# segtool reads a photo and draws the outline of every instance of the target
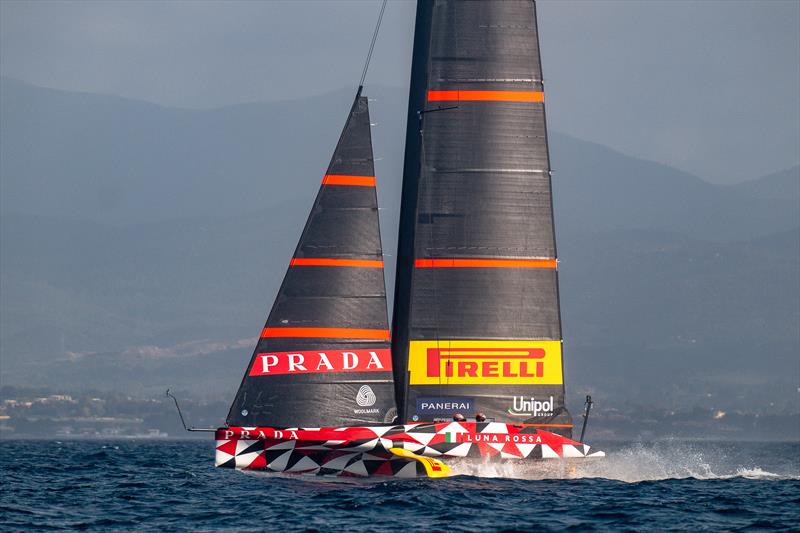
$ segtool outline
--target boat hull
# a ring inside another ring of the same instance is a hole
[[[464,458],[507,461],[522,460],[583,459],[604,456],[603,452],[589,452],[589,446],[532,426],[499,423],[449,422],[394,425],[324,428],[229,427],[216,430],[216,466],[238,469],[313,475],[354,477],[387,476],[405,478],[437,476],[438,468],[449,459]],[[423,458],[435,459],[426,462]]]

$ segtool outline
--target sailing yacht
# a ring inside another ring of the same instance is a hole
[[[224,426],[216,431],[216,463],[219,467],[334,476],[442,477],[449,474],[449,460],[523,460],[580,459],[603,456],[572,438],[573,422],[565,401],[557,252],[535,1],[419,0],[417,8],[405,151],[393,317],[389,328],[368,104],[360,86],[301,236]]]

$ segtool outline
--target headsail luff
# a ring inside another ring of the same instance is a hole
[[[394,417],[393,387],[382,250],[380,237],[368,103],[359,90],[287,272],[227,418],[228,426],[316,427],[353,425],[389,421]]]
[[[436,0],[418,3],[409,107],[393,325],[394,369],[406,370],[395,391],[402,418],[407,421],[426,420],[458,410],[467,415],[480,411],[496,421],[540,424],[555,432],[570,435],[571,419],[564,402],[557,267],[543,89],[534,1],[530,0],[490,1]],[[429,407],[449,403],[458,407]]]

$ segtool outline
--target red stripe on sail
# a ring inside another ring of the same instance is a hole
[[[290,262],[290,266],[319,266],[342,267],[355,267],[378,268],[383,268],[385,263],[381,260],[356,260],[346,259],[324,258],[293,258]]]
[[[415,268],[534,268],[553,269],[557,268],[557,259],[472,259],[438,258],[436,259],[417,259],[415,262]]]
[[[390,340],[390,330],[374,329],[336,328],[281,328],[270,327],[262,329],[261,338],[334,338],[357,339],[384,340]]]
[[[428,102],[445,101],[495,101],[518,102],[544,102],[544,92],[540,91],[494,91],[472,90],[428,90]]]
[[[363,186],[372,187],[376,187],[376,180],[375,176],[364,176],[342,175],[325,175],[322,182],[323,185]]]

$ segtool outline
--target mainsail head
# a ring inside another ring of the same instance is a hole
[[[368,103],[359,90],[289,267],[227,418],[228,426],[312,427],[350,425],[392,421],[395,414],[382,250],[380,237]]]
[[[480,412],[497,421],[537,424],[568,435],[571,431],[571,418],[565,407],[561,349],[561,331],[549,161],[535,7],[533,0],[484,1],[436,0],[418,3],[409,107],[393,325],[394,367],[408,371],[398,377],[397,400],[404,420],[413,421]]]

